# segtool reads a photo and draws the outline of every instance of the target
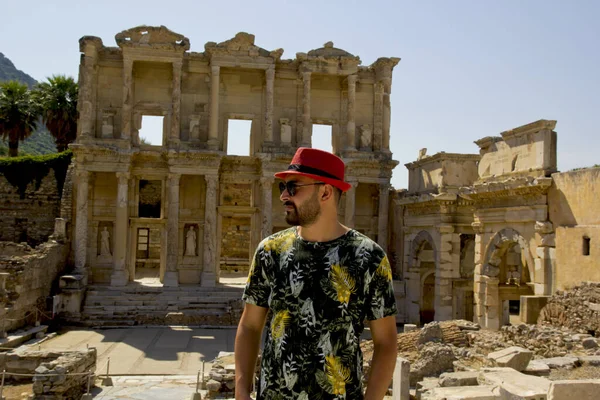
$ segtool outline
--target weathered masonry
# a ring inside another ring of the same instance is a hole
[[[272,173],[285,168],[298,146],[312,146],[313,123],[331,126],[333,151],[347,163],[346,179],[354,185],[341,201],[341,218],[346,224],[365,233],[387,248],[391,173],[396,164],[389,150],[392,71],[399,58],[381,58],[369,66],[361,66],[360,58],[329,44],[286,61],[280,48],[272,51],[255,46],[253,34],[239,33],[232,39],[221,43],[208,42],[203,52],[190,52],[190,40],[163,27],[140,26],[116,34],[117,47],[105,47],[99,37],[81,37],[80,98],[80,118],[76,143],[72,145],[76,167],[74,222],[74,253],[75,273],[92,283],[120,286],[137,279],[155,275],[166,287],[185,283],[215,286],[222,269],[245,270],[256,245],[262,238],[287,226],[278,207],[279,195]],[[248,157],[228,155],[228,126],[232,120],[250,120]],[[162,141],[149,145],[139,138],[143,122],[146,116],[162,117]]]

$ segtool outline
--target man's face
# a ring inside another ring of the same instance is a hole
[[[285,179],[285,182],[292,182],[298,185],[295,189],[296,194],[292,197],[287,189],[281,194],[280,199],[284,205],[286,214],[285,218],[287,223],[293,226],[308,226],[312,224],[317,220],[321,213],[320,204],[318,198],[320,183],[314,180],[300,176],[291,176]],[[301,185],[310,185],[308,186],[299,186]]]

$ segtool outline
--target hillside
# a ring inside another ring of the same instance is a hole
[[[31,88],[38,82],[29,75],[15,67],[11,60],[7,58],[4,54],[0,52],[0,81],[16,80],[26,84]]]
[[[19,155],[42,155],[56,152],[56,146],[53,138],[43,125],[28,138],[19,144]],[[16,68],[10,59],[0,52],[0,81],[16,80],[26,84],[31,88],[38,82],[26,73]],[[8,154],[8,143],[0,139],[0,156],[4,156]]]

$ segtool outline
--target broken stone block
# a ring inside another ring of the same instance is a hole
[[[212,379],[207,382],[206,386],[208,390],[214,392],[218,392],[221,388],[221,382],[219,382],[217,381]]]
[[[501,399],[498,388],[493,386],[470,386],[466,387],[451,387],[435,388],[421,396],[421,400],[499,400]]]
[[[474,371],[472,372],[460,372],[444,373],[440,375],[439,379],[439,383],[441,387],[447,387],[470,386],[477,386],[478,384],[477,378],[480,372]]]
[[[559,380],[551,383],[549,388],[547,400],[577,399],[578,400],[597,400],[600,392],[600,380]]]
[[[580,356],[582,357],[578,357],[578,361],[583,365],[596,366],[600,366],[600,356]]]
[[[413,324],[405,324],[404,327],[404,333],[409,332],[417,330],[417,325]]]
[[[523,372],[524,373],[528,375],[539,376],[548,376],[550,373],[550,369],[547,364],[541,363],[536,361],[538,360],[534,360],[530,361],[527,367]]]
[[[593,349],[598,348],[598,344],[595,338],[591,337],[590,337],[582,340],[582,344],[585,349]]]
[[[564,368],[571,369],[576,366],[578,362],[578,358],[574,357],[570,357],[566,356],[567,357],[558,357],[541,359],[535,360],[539,362],[546,364],[549,368],[553,369]]]
[[[416,384],[416,398],[417,400],[421,400],[423,395],[427,392],[435,388],[439,387],[439,382],[437,378],[424,378],[424,379]]]
[[[496,363],[500,367],[505,367],[512,368],[518,371],[522,371],[525,370],[528,364],[533,357],[533,353],[532,351],[515,346],[488,354],[488,358]]]
[[[544,378],[526,375],[511,368],[483,368],[479,374],[478,381],[480,385],[487,385],[498,386],[500,390],[500,395],[502,399],[520,400],[545,400],[550,385],[550,381]]]
[[[430,342],[441,342],[443,338],[443,333],[441,327],[438,322],[432,322],[425,325],[419,333],[417,340],[417,345],[424,344]]]

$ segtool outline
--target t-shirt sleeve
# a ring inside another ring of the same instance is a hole
[[[270,287],[266,269],[265,256],[262,245],[259,245],[253,258],[245,288],[242,298],[244,302],[258,306],[268,308],[269,306],[268,302],[270,294]]]
[[[392,272],[390,264],[386,254],[379,246],[375,246],[372,251],[368,273],[371,279],[368,285],[367,309],[366,316],[368,320],[374,320],[379,319],[397,314],[397,309],[393,287]]]

